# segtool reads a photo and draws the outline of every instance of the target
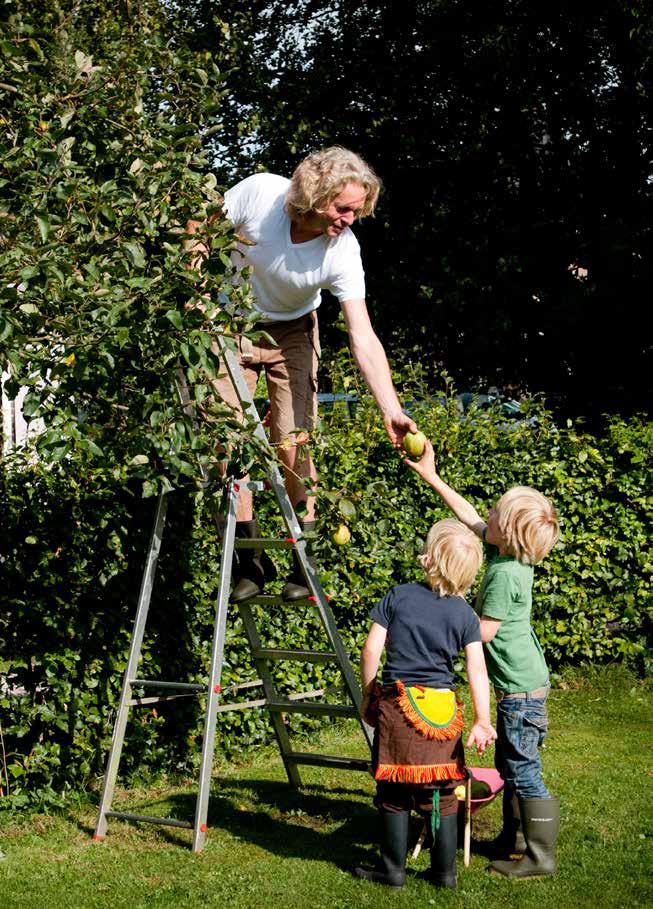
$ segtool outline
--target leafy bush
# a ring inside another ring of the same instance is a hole
[[[3,605],[0,616],[3,688],[0,705],[9,798],[5,804],[52,801],[68,788],[91,784],[101,774],[109,745],[154,508],[152,499],[141,499],[141,485],[96,469],[80,456],[47,468],[16,457],[2,473]],[[525,402],[525,418],[536,417],[535,429],[524,420],[508,426],[500,411],[472,409],[461,416],[454,397],[435,401],[414,381],[405,389],[420,427],[433,439],[442,475],[484,512],[512,483],[531,483],[551,497],[561,512],[562,541],[536,573],[534,620],[551,667],[587,661],[644,660],[644,632],[650,619],[651,568],[646,511],[646,492],[653,437],[647,420],[610,418],[602,438],[589,436],[578,426],[556,427],[541,403]],[[360,400],[354,421],[336,411],[324,415],[314,450],[322,478],[316,555],[338,624],[354,661],[367,629],[369,609],[393,583],[421,576],[416,556],[429,525],[447,511],[389,447],[374,403],[358,388]],[[141,666],[142,677],[206,681],[220,558],[214,516],[220,508],[220,492],[173,492]],[[198,759],[202,718],[194,698],[131,713],[122,772],[188,771]],[[272,646],[319,648],[325,639],[317,621],[308,621],[305,609],[279,607],[266,614],[258,607],[262,638]],[[269,723],[264,711],[237,711],[219,716],[218,746],[226,755],[270,737]],[[233,701],[230,685],[255,680],[255,672],[235,609],[228,623],[223,682],[227,698]],[[280,690],[294,691],[339,684],[333,668],[282,663],[276,670]],[[259,511],[266,533],[278,533],[282,527],[272,496],[260,496]],[[350,546],[336,547],[329,534],[344,518],[353,532]],[[335,366],[334,387],[355,389],[357,380]],[[293,728],[310,728],[315,721],[292,718]],[[289,563],[283,554],[274,556],[282,568]]]
[[[28,419],[43,418],[47,429],[37,438],[38,451],[52,464],[73,453],[88,454],[124,478],[139,477],[148,495],[169,480],[197,476],[201,465],[208,469],[216,462],[215,427],[219,424],[223,440],[233,437],[235,462],[252,456],[252,438],[226,409],[210,399],[209,391],[218,366],[211,332],[252,329],[247,285],[231,281],[235,235],[220,207],[221,199],[202,143],[221,126],[217,116],[227,87],[218,63],[229,64],[231,49],[226,42],[211,54],[191,50],[192,40],[159,0],[146,0],[135,10],[101,0],[86,5],[64,0],[53,4],[4,4],[0,17],[0,38],[3,50],[0,89],[3,178],[0,182],[0,268],[0,362],[9,375],[3,390],[12,398],[21,387],[29,390],[22,409]],[[212,249],[200,279],[192,265],[194,252],[185,231],[190,218],[203,222],[198,236]],[[197,428],[182,406],[175,388],[180,369],[194,401],[202,402],[208,418]]]

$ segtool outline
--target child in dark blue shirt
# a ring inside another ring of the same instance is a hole
[[[489,684],[484,660],[478,617],[461,596],[473,582],[482,560],[482,548],[476,536],[460,522],[449,518],[434,525],[429,532],[421,561],[429,583],[401,585],[392,589],[371,612],[372,625],[361,656],[362,717],[375,727],[373,769],[377,785],[375,804],[380,812],[381,852],[377,869],[355,868],[356,876],[399,889],[404,883],[410,810],[415,808],[430,824],[433,836],[430,878],[437,887],[456,888],[457,802],[452,790],[466,775],[461,736],[463,727],[462,706],[455,696],[453,662],[460,652],[464,651],[475,719],[466,744],[482,752],[497,736],[489,720]],[[375,681],[383,648],[387,655],[380,685]]]

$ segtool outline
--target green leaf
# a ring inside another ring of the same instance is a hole
[[[165,313],[165,317],[173,324],[173,326],[179,330],[183,330],[183,322],[182,317],[179,311],[175,310],[170,310]]]
[[[140,158],[136,158],[132,163],[129,168],[129,173],[134,175],[138,175],[142,170],[146,163]]]
[[[356,509],[353,503],[349,499],[343,498],[339,500],[338,507],[340,512],[345,518],[352,519],[356,517]]]
[[[149,459],[147,455],[140,454],[133,457],[130,463],[134,466],[141,466],[149,463]]]
[[[142,246],[137,241],[128,241],[124,245],[130,260],[135,268],[145,268],[146,264],[145,254]]]
[[[62,129],[65,129],[76,112],[74,108],[71,108],[67,110],[59,117]]]
[[[36,218],[38,227],[42,242],[45,243],[49,235],[51,227],[49,222],[46,218],[39,214]]]

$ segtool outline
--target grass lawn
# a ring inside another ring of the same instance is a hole
[[[544,753],[545,781],[562,800],[562,826],[558,852],[560,870],[555,878],[518,882],[496,878],[486,872],[487,860],[477,850],[500,829],[500,799],[475,815],[472,863],[466,870],[459,852],[459,886],[456,892],[436,890],[416,875],[428,865],[427,853],[409,861],[409,878],[403,891],[393,891],[353,879],[348,868],[375,858],[375,811],[371,804],[373,781],[363,774],[316,768],[301,769],[306,788],[300,793],[290,790],[276,749],[260,749],[240,764],[216,765],[207,844],[200,855],[190,853],[190,831],[110,821],[107,839],[101,845],[90,842],[96,812],[90,802],[53,816],[0,816],[0,909],[107,909],[157,907],[270,907],[328,909],[432,906],[537,909],[576,907],[641,907],[653,905],[650,853],[652,785],[651,760],[650,690],[618,667],[574,673],[559,680],[550,698],[551,730]],[[193,820],[194,786],[167,786],[117,795],[114,808]],[[356,724],[345,722],[322,733],[319,748],[326,753],[365,755]],[[481,760],[470,757],[471,765],[492,764],[492,755]]]

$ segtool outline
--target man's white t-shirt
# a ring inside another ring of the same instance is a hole
[[[267,172],[248,177],[225,193],[224,208],[237,233],[254,245],[240,244],[233,260],[238,267],[250,266],[252,270],[251,282],[256,306],[271,321],[286,321],[300,317],[316,309],[321,303],[321,290],[326,289],[333,293],[340,302],[365,298],[365,283],[359,244],[353,233],[348,227],[336,238],[321,235],[304,243],[293,243],[291,237],[291,221],[285,209],[285,199],[290,183],[288,179]]]

